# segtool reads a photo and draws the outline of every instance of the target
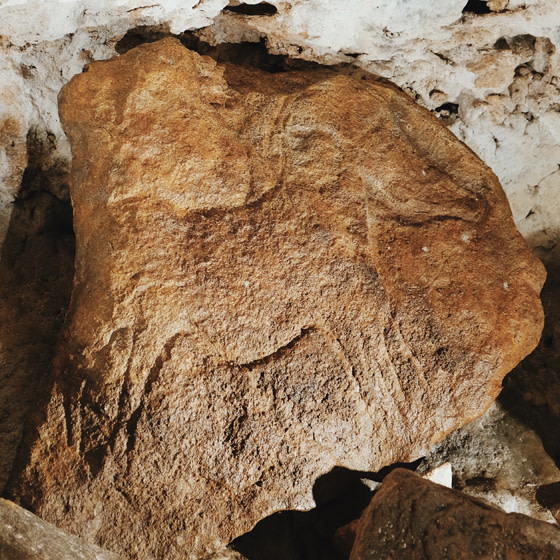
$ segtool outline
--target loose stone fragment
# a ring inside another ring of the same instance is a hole
[[[546,522],[555,522],[555,518],[545,505],[540,503],[536,490],[539,486],[550,485],[560,481],[560,471],[553,460],[546,452],[538,435],[524,423],[510,414],[496,401],[483,416],[450,434],[432,450],[419,467],[421,472],[430,471],[446,460],[453,468],[453,488],[490,502],[508,512],[518,512]]]
[[[384,479],[383,485],[364,512],[360,519],[350,560],[385,559],[405,558],[409,560],[469,558],[501,559],[532,558],[555,560],[560,557],[560,530],[557,526],[516,513],[507,514],[501,510],[482,501],[424,479],[404,469],[397,469]]]
[[[545,272],[514,227],[507,201],[495,176],[436,119],[397,90],[353,71],[318,68],[275,73],[202,57],[171,39],[138,47],[112,61],[93,64],[63,89],[59,101],[62,122],[73,149],[72,187],[77,245],[75,286],[52,374],[52,389],[44,417],[36,417],[36,431],[29,431],[9,491],[50,520],[133,558],[192,559],[219,549],[276,510],[313,508],[313,483],[335,466],[374,472],[387,464],[415,459],[445,434],[485,411],[498,393],[503,376],[536,345],[543,324],[539,296]]]
[[[426,472],[422,477],[426,479],[438,484],[451,488],[452,486],[452,481],[453,475],[451,463],[447,462],[442,464],[430,471]]]
[[[37,517],[28,511],[7,500],[0,499],[0,557],[4,560],[118,560],[122,558],[115,554],[101,549],[64,532]]]

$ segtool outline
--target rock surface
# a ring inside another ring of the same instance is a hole
[[[520,513],[548,522],[555,522],[555,518],[546,506],[541,505],[537,498],[537,491],[540,485],[550,485],[560,482],[560,471],[551,457],[547,454],[537,433],[518,420],[507,414],[502,405],[496,401],[485,415],[450,434],[425,458],[419,468],[420,472],[428,471],[444,462],[451,463],[453,475],[453,488],[472,496],[484,499],[506,511]]]
[[[15,82],[22,83],[21,102],[12,117],[24,134],[29,127],[56,138],[56,154],[68,158],[68,147],[56,114],[56,95],[64,83],[90,60],[113,57],[116,46],[127,33],[135,37],[195,30],[218,42],[264,41],[271,52],[324,63],[349,62],[395,82],[438,116],[496,172],[511,200],[516,223],[533,246],[552,251],[560,238],[558,183],[559,178],[558,105],[560,65],[558,23],[560,19],[560,0],[477,2],[488,8],[477,14],[466,0],[439,0],[427,3],[422,0],[383,0],[373,4],[367,0],[356,0],[351,11],[344,0],[272,0],[266,4],[276,10],[247,15],[226,9],[237,0],[161,0],[148,3],[137,0],[102,1],[76,0],[1,0],[0,5],[0,49],[7,63],[1,67],[0,89]],[[5,199],[4,214],[10,214],[9,196],[0,183],[0,199]],[[259,4],[261,0],[246,0],[241,4]]]
[[[229,549],[225,549],[205,557],[203,560],[248,560],[238,552]]]
[[[560,557],[560,529],[556,526],[515,513],[508,514],[484,502],[421,478],[404,469],[397,469],[384,479],[382,487],[374,497],[360,519],[355,542],[349,560],[387,559],[420,560],[449,560],[467,558],[501,559],[534,558],[554,560]]]
[[[46,519],[132,558],[192,558],[217,549],[275,510],[312,507],[313,480],[337,465],[367,471],[417,457],[448,432],[482,413],[499,393],[502,377],[537,344],[543,320],[538,296],[545,272],[515,228],[505,196],[494,174],[432,116],[401,93],[360,73],[319,68],[275,73],[201,57],[170,38],[132,50],[108,63],[94,63],[65,88],[60,97],[61,120],[72,145],[71,185],[77,246],[74,291],[56,358],[47,410],[29,436],[9,491]]]
[[[58,200],[65,200],[66,172],[70,164],[70,148],[58,120],[57,95],[63,85],[89,62],[109,58],[140,42],[187,30],[216,43],[247,41],[264,44],[270,52],[323,63],[344,62],[376,73],[398,84],[415,100],[429,109],[492,168],[504,187],[520,231],[548,265],[550,281],[548,313],[552,332],[560,322],[553,308],[559,299],[560,227],[558,109],[560,65],[558,23],[560,16],[560,0],[538,1],[503,0],[477,4],[486,8],[479,14],[466,0],[426,1],[355,1],[350,11],[345,0],[270,0],[267,9],[250,16],[226,8],[229,0],[161,0],[148,3],[137,0],[102,1],[76,0],[0,0],[0,242],[11,227],[1,259],[0,334],[0,491],[9,473],[29,401],[34,404],[67,303],[67,271],[43,265],[53,259],[68,269],[74,255],[69,234],[57,235],[55,218],[47,233],[36,218],[60,213]],[[547,441],[547,449],[555,454],[559,421],[560,370],[557,358],[551,359],[551,346],[559,344],[547,336],[539,356],[521,369],[512,388],[519,413],[530,423],[539,417],[539,432]],[[35,177],[42,198],[23,196],[30,175]],[[51,206],[42,192],[55,195]],[[25,274],[12,274],[13,267],[23,269]],[[247,0],[242,4],[259,4],[261,0]],[[33,153],[40,153],[40,161],[34,161]]]
[[[0,557],[4,560],[118,560],[122,558],[113,553],[100,549],[60,530],[13,503],[0,498]]]

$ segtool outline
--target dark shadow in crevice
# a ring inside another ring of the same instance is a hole
[[[390,84],[393,88],[398,88],[394,84],[383,78],[362,70],[355,66],[354,61],[332,65],[328,65],[284,55],[272,54],[268,51],[266,39],[262,38],[257,42],[223,43],[212,44],[207,39],[207,34],[212,35],[211,28],[205,28],[195,31],[187,31],[177,34],[171,33],[167,24],[159,26],[140,26],[130,29],[115,45],[116,52],[121,55],[142,44],[151,43],[169,37],[176,38],[187,48],[201,55],[210,57],[220,64],[226,63],[247,68],[256,68],[271,73],[281,73],[296,70],[319,69],[326,69],[361,73],[378,82]],[[350,58],[359,56],[359,53],[349,53]]]
[[[501,50],[510,50],[515,54],[519,54],[525,51],[529,51],[534,52],[535,48],[536,37],[529,34],[522,34],[520,35],[512,36],[508,37],[504,36],[499,38],[494,44],[494,48]]]
[[[504,388],[499,398],[503,407],[514,416],[536,431],[543,443],[545,449],[560,468],[560,398],[560,252],[557,248],[554,252],[541,252],[547,270],[548,276],[541,295],[545,316],[544,330],[539,344],[536,349],[509,374],[505,378],[503,384]]]
[[[219,63],[229,63],[248,68],[257,68],[270,73],[278,73],[301,69],[322,67],[317,63],[297,59],[293,59],[282,55],[269,54],[265,41],[262,37],[259,42],[223,43],[212,45],[200,38],[196,32],[186,32],[178,36],[184,46],[202,55],[210,56]]]
[[[138,27],[129,31],[116,45],[116,50],[122,54],[144,43],[151,43],[166,37],[175,37],[187,48],[203,56],[208,56],[224,67],[224,78],[231,88],[243,94],[247,91],[258,90],[262,85],[260,78],[251,74],[251,69],[258,69],[268,73],[282,75],[275,85],[279,91],[283,88],[292,92],[299,87],[309,87],[313,75],[308,75],[303,85],[298,86],[297,79],[290,81],[292,71],[313,70],[315,79],[318,82],[336,74],[343,74],[352,76],[356,79],[373,82],[396,91],[404,91],[385,78],[370,73],[357,66],[353,61],[330,66],[310,61],[268,53],[266,39],[261,38],[259,42],[224,43],[212,44],[204,39],[206,28],[195,32],[187,31],[180,34],[170,34],[166,28]],[[249,72],[240,72],[239,68],[249,70]]]
[[[168,25],[150,26],[146,26],[144,25],[129,29],[125,35],[115,44],[115,49],[117,53],[121,55],[138,46],[141,44],[154,42],[162,39],[166,37],[175,36],[170,31]]]
[[[482,15],[492,13],[485,0],[469,0],[461,12],[465,13],[470,13],[478,15]]]
[[[230,548],[238,551],[249,560],[346,560],[349,554],[335,537],[337,530],[358,518],[371,499],[373,492],[362,482],[362,478],[380,483],[394,468],[404,468],[415,470],[419,464],[420,460],[407,464],[400,463],[387,467],[376,473],[355,471],[340,467],[336,467],[316,481],[313,490],[314,499],[317,505],[314,509],[304,512],[290,510],[278,512],[260,521],[253,530],[239,537],[230,544]]]
[[[456,103],[447,102],[438,107],[434,109],[434,113],[446,126],[450,126],[457,120],[459,112],[459,105]]]
[[[185,47],[202,55],[208,56],[220,63],[230,63],[240,66],[257,68],[270,73],[277,73],[297,69],[326,67],[314,62],[290,58],[286,56],[270,54],[267,49],[266,42],[264,38],[257,42],[225,43],[211,44],[200,37],[204,35],[204,29],[197,31],[188,31],[178,34],[170,33],[168,26],[141,26],[130,29],[115,45],[115,50],[121,55],[142,44],[155,42],[167,37],[173,37],[179,40]]]
[[[543,507],[550,509],[557,520],[560,516],[560,481],[543,485],[538,487],[535,496],[538,503]]]
[[[271,16],[276,14],[278,10],[275,6],[267,2],[261,2],[257,4],[249,4],[241,3],[234,5],[225,6],[224,10],[237,14],[248,16]]]
[[[21,187],[14,203],[6,238],[2,247],[0,266],[0,391],[0,493],[3,489],[11,469],[29,410],[37,411],[44,389],[56,341],[66,313],[73,281],[75,240],[72,225],[72,212],[67,185],[68,163],[53,156],[56,144],[53,134],[31,130],[27,137],[28,164],[23,176]]]

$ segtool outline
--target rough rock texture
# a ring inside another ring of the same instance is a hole
[[[560,557],[560,529],[556,526],[515,513],[508,514],[480,500],[423,479],[403,469],[397,469],[390,474],[361,517],[350,560],[386,559],[421,560],[451,560],[467,558],[503,559],[532,558],[555,560]]]
[[[514,218],[522,234],[535,246],[547,251],[557,246],[560,236],[558,184],[560,180],[560,152],[559,131],[560,67],[559,44],[560,2],[531,0],[527,2],[515,0],[492,2],[476,1],[471,4],[488,8],[481,14],[464,0],[436,0],[428,3],[418,0],[384,0],[374,3],[364,0],[353,2],[351,11],[339,0],[290,1],[290,9],[278,1],[278,14],[273,17],[243,17],[223,11],[215,18],[213,26],[202,31],[204,38],[218,42],[265,39],[271,51],[323,62],[352,62],[399,85],[417,101],[431,110],[480,156],[499,177],[511,202]]]
[[[100,549],[60,530],[13,503],[0,498],[0,557],[4,560],[119,560],[120,557],[113,553]]]
[[[227,549],[217,552],[205,557],[203,560],[246,560],[246,558],[239,553],[235,551]]]
[[[148,37],[154,33],[180,33],[186,30],[199,30],[206,37],[217,42],[264,41],[271,52],[324,63],[347,62],[388,78],[409,92],[413,98],[433,111],[496,172],[512,202],[515,222],[532,244],[548,251],[558,244],[560,233],[557,187],[559,178],[558,107],[560,65],[558,23],[560,19],[560,0],[515,0],[473,3],[487,8],[480,13],[469,7],[467,0],[406,0],[354,1],[350,10],[345,0],[272,0],[267,4],[277,11],[257,10],[253,16],[225,9],[229,0],[161,0],[148,3],[137,0],[102,1],[80,0],[1,0],[0,5],[0,49],[6,58],[0,88],[15,82],[22,83],[21,103],[13,115],[24,135],[28,126],[53,134],[57,141],[53,151],[68,158],[68,147],[55,113],[56,95],[63,84],[93,58],[109,58],[127,31],[136,38]],[[261,0],[245,0],[244,4],[259,4]]]
[[[560,426],[560,350],[558,294],[560,287],[560,226],[558,110],[560,65],[558,23],[560,19],[560,0],[495,0],[470,3],[465,0],[354,1],[350,10],[346,0],[271,0],[265,8],[228,10],[228,0],[162,0],[146,3],[139,0],[0,0],[0,241],[10,229],[1,258],[0,301],[0,490],[9,472],[29,402],[34,404],[67,303],[73,248],[69,229],[65,187],[71,152],[58,118],[57,95],[61,87],[90,61],[109,58],[140,42],[189,30],[211,42],[261,41],[270,52],[321,62],[344,62],[371,71],[397,83],[415,100],[429,109],[492,168],[503,184],[519,229],[549,268],[549,282],[544,295],[549,325],[538,354],[510,377],[508,408],[534,425],[545,440],[547,450],[560,462],[560,449],[556,435]],[[27,190],[28,177],[21,178],[28,159],[27,170],[39,180],[33,196],[13,197]],[[261,0],[246,0],[246,4],[259,4]]]
[[[535,432],[520,421],[508,415],[502,406],[496,401],[484,416],[453,432],[434,449],[430,453],[422,462],[419,471],[425,472],[447,461],[451,464],[453,475],[453,488],[460,490],[472,496],[483,498],[508,512],[516,512],[549,522],[555,522],[555,518],[548,508],[539,503],[537,493],[539,486],[553,484],[560,481],[560,471],[550,456],[545,452],[541,440]]]
[[[70,308],[56,358],[46,418],[38,420],[36,435],[31,434],[11,491],[47,519],[133,558],[191,558],[219,547],[277,509],[312,507],[312,482],[336,465],[367,471],[414,458],[449,431],[482,413],[499,392],[503,376],[537,344],[543,322],[539,296],[544,270],[515,229],[505,196],[494,174],[434,118],[401,93],[367,77],[320,68],[276,73],[215,61],[186,49],[176,40],[168,39],[135,49],[111,62],[93,64],[65,88],[60,97],[61,119],[73,149],[71,184],[76,238],[76,275]]]

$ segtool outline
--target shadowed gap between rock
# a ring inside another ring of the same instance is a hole
[[[23,176],[21,187],[15,201],[6,238],[2,247],[0,266],[0,443],[0,492],[2,492],[11,470],[28,412],[31,408],[36,411],[43,394],[49,390],[44,386],[56,342],[69,302],[73,282],[75,240],[72,225],[72,211],[68,190],[68,163],[54,156],[55,140],[52,134],[30,130],[27,137],[28,165]]]
[[[245,67],[255,68],[271,73],[281,73],[295,70],[316,69],[335,69],[339,72],[351,74],[356,73],[366,79],[381,83],[398,91],[403,92],[402,88],[385,78],[366,71],[355,65],[353,61],[334,65],[320,64],[316,62],[287,56],[269,53],[265,39],[261,38],[259,42],[221,43],[213,45],[201,38],[206,28],[195,31],[188,31],[178,34],[171,33],[167,24],[158,26],[140,26],[130,29],[115,45],[116,52],[121,55],[142,44],[155,42],[167,37],[173,37],[179,40],[186,48],[204,56],[208,56],[219,63],[226,62]],[[355,53],[349,53],[350,58],[359,55]],[[227,81],[227,68],[225,76]]]
[[[173,37],[179,40],[185,47],[202,55],[208,56],[219,62],[230,62],[242,66],[258,68],[267,72],[274,73],[284,72],[295,69],[326,67],[315,62],[307,61],[269,53],[264,38],[257,42],[223,43],[212,45],[198,36],[204,29],[194,32],[188,31],[178,34],[171,33],[167,25],[160,26],[140,26],[130,29],[115,45],[116,52],[121,55],[142,44],[155,42],[167,37]]]
[[[343,545],[335,538],[336,531],[359,517],[372,498],[373,492],[362,480],[368,480],[378,484],[392,471],[397,468],[404,468],[414,471],[420,463],[420,459],[410,463],[398,463],[384,468],[377,473],[354,471],[341,467],[337,467],[318,478],[313,487],[313,496],[317,506],[312,510],[305,512],[290,510],[277,512],[260,521],[251,531],[237,538],[230,544],[230,548],[239,552],[249,560],[344,560],[348,558],[348,554]]]
[[[541,294],[545,315],[545,323],[543,333],[538,347],[510,373],[506,377],[503,382],[504,389],[499,397],[501,403],[508,412],[536,431],[541,438],[546,451],[560,468],[560,441],[558,437],[560,430],[560,251],[556,250],[540,255],[547,269],[548,277]]]

